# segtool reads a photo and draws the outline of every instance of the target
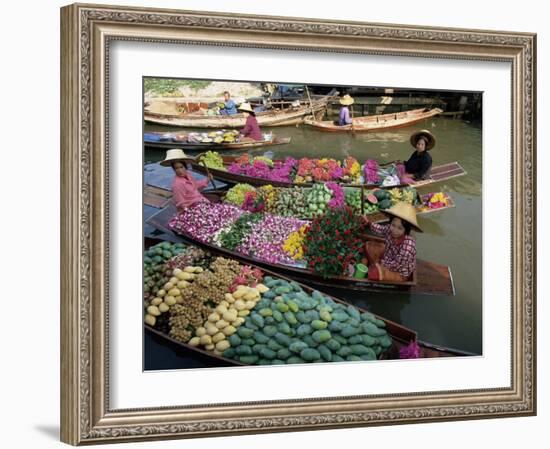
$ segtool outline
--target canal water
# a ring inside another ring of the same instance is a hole
[[[457,207],[439,212],[419,216],[418,220],[425,233],[416,233],[418,257],[433,262],[450,266],[456,290],[456,296],[441,296],[354,292],[343,295],[341,291],[320,289],[339,296],[386,318],[402,324],[417,331],[420,340],[482,355],[482,130],[480,124],[442,117],[437,117],[413,126],[384,132],[356,134],[322,132],[303,125],[296,126],[269,128],[274,134],[292,137],[291,144],[269,148],[273,158],[328,157],[343,159],[350,154],[362,162],[371,158],[379,161],[406,160],[414,150],[409,142],[410,134],[419,129],[429,129],[437,139],[437,144],[431,153],[435,165],[458,161],[466,171],[467,175],[419,189],[420,193],[442,191],[450,193]],[[164,152],[146,150],[144,163],[158,162],[164,158]],[[144,131],[176,131],[168,127],[146,125]],[[266,149],[251,150],[252,155],[262,155]]]

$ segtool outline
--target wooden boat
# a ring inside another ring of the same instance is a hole
[[[176,111],[169,113],[155,112],[154,109],[145,109],[144,114],[144,121],[151,123],[174,127],[203,128],[241,128],[245,126],[246,117],[241,113],[230,115],[208,115],[200,111],[192,113],[177,113]],[[279,109],[275,108],[256,113],[256,118],[260,126],[281,126],[294,125],[303,123],[306,116],[311,116],[315,118],[320,118],[325,112],[328,102],[333,96],[314,96],[311,101],[305,102],[295,107],[289,104],[289,107]]]
[[[159,141],[153,140],[148,140],[144,137],[144,145],[146,149],[153,150],[181,149],[185,151],[204,151],[211,150],[219,152],[222,151],[246,150],[269,146],[288,144],[292,139],[289,137],[279,137],[274,135],[270,140],[266,140],[250,142],[235,142],[229,143],[225,142],[221,143],[193,143],[185,141],[179,141],[175,139],[167,138]],[[166,136],[166,133],[159,132],[151,133],[163,136]]]
[[[404,326],[375,314],[372,314],[377,318],[383,321],[387,325],[385,327],[392,339],[392,345],[384,354],[382,359],[399,359],[399,351],[402,347],[406,346],[412,341],[416,341],[420,347],[420,358],[428,358],[470,356],[475,354],[435,345],[418,340],[418,336],[416,332]],[[175,339],[144,323],[145,331],[159,340],[169,344],[179,351],[183,350],[199,357],[205,361],[209,361],[217,366],[243,366],[244,364],[238,361],[214,354],[201,348],[195,347]],[[258,267],[268,275],[290,281],[291,279],[264,268],[249,263],[253,267]],[[304,291],[311,293],[314,289],[304,284],[298,283]],[[340,299],[330,295],[324,294],[330,297],[333,301],[347,305],[348,303]],[[159,240],[146,239],[146,248]],[[367,311],[359,307],[355,306],[361,313]]]
[[[144,189],[144,204],[152,207],[161,208],[167,206],[172,195],[171,191],[148,185],[146,185]],[[417,215],[421,215],[436,212],[455,207],[454,201],[448,194],[444,193],[447,203],[447,205],[443,207],[433,209],[429,209],[423,206],[428,199],[429,194],[419,195],[422,204],[416,206]],[[379,222],[387,220],[387,216],[379,211],[367,215],[371,222]],[[215,202],[222,201],[226,193],[225,191],[212,191],[208,193],[209,198]]]
[[[409,126],[442,113],[442,109],[436,108],[433,109],[421,108],[402,112],[368,116],[363,116],[352,119],[352,124],[343,126],[338,126],[333,120],[325,121],[321,121],[308,118],[303,122],[307,125],[312,126],[319,130],[333,132],[365,132],[392,129]]]
[[[183,240],[214,253],[237,259],[248,264],[254,264],[267,269],[271,269],[285,276],[308,283],[338,288],[344,290],[405,293],[407,294],[442,295],[455,295],[455,290],[451,272],[448,266],[417,259],[417,268],[408,281],[401,282],[393,281],[374,281],[366,279],[359,279],[348,276],[335,276],[324,278],[308,269],[295,266],[269,263],[250,256],[225,249],[212,244],[199,241],[190,235],[177,233]],[[146,223],[167,234],[175,234],[168,226],[169,221],[177,212],[173,205],[169,204],[148,219]],[[217,200],[214,195],[211,200]],[[378,239],[372,235],[373,240]]]
[[[208,170],[212,176],[222,181],[235,184],[240,183],[246,183],[254,186],[271,185],[275,187],[289,187],[293,186],[304,187],[309,187],[312,183],[298,183],[275,181],[238,174],[231,173],[225,170],[210,168]],[[464,175],[468,173],[456,162],[452,162],[446,164],[432,167],[430,176],[425,180],[415,182],[411,184],[403,184],[399,186],[401,187],[408,185],[415,187],[423,187]],[[194,170],[203,174],[207,174],[206,168],[200,163],[201,155],[197,155],[196,159],[189,161]],[[222,155],[223,163],[226,168],[230,166],[238,157],[236,156]],[[364,185],[369,188],[380,187],[376,185]],[[351,186],[358,186],[358,184],[344,184]]]

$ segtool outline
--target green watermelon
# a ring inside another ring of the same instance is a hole
[[[387,199],[381,200],[378,204],[379,209],[386,210],[384,209],[389,209],[391,206],[392,205],[391,200]]]

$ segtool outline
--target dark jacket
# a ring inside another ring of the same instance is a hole
[[[416,150],[410,157],[405,163],[406,172],[413,175],[415,179],[424,179],[429,176],[429,174],[432,164],[432,160],[431,156],[427,150],[419,154]]]

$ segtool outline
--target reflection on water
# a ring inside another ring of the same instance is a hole
[[[288,145],[276,146],[269,149],[273,158],[296,157],[330,157],[342,159],[350,154],[362,162],[369,158],[375,158],[381,162],[407,159],[414,150],[409,143],[411,133],[420,129],[429,129],[437,138],[437,146],[431,151],[435,166],[457,160],[469,174],[442,183],[420,189],[421,193],[444,190],[454,198],[456,208],[419,217],[419,222],[425,233],[416,234],[419,258],[451,266],[456,292],[455,296],[439,296],[368,293],[332,291],[336,296],[343,297],[366,309],[416,330],[421,339],[432,343],[482,354],[482,238],[482,131],[480,125],[447,118],[435,118],[426,122],[386,132],[348,134],[317,131],[306,126],[272,128],[273,132],[282,136],[291,136],[292,142]],[[164,151],[146,151],[145,162],[154,162],[164,159]],[[147,124],[145,130],[170,130],[170,128],[151,126]],[[261,148],[250,153],[260,155],[265,152]]]

